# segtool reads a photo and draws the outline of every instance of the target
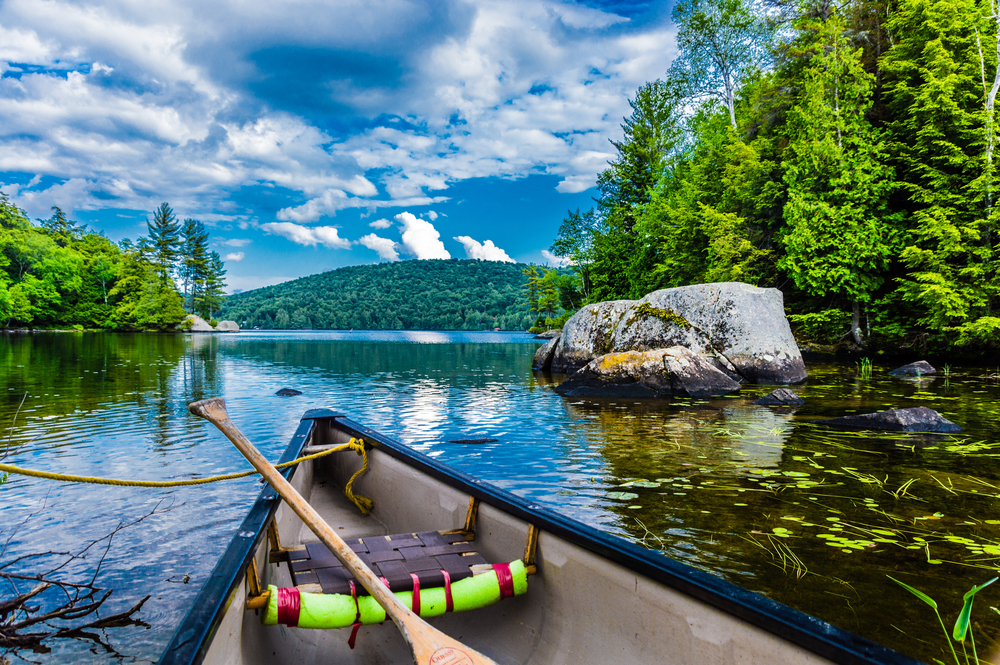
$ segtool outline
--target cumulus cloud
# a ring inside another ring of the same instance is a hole
[[[380,237],[373,233],[361,237],[357,242],[362,245],[377,252],[380,260],[395,261],[399,261],[399,255],[395,247],[396,243],[390,239]]]
[[[383,219],[379,219],[369,223],[370,227],[378,229],[384,229],[389,228],[393,223],[389,220],[384,218]]]
[[[439,215],[435,211],[431,210],[426,213],[427,218],[433,222],[437,219]]]
[[[227,254],[224,258],[225,261],[236,262],[241,262],[245,257],[245,253],[241,251],[242,252],[235,252]]]
[[[328,248],[335,249],[348,249],[351,245],[350,241],[340,237],[337,228],[329,226],[307,227],[289,222],[263,223],[260,228],[266,232],[284,237],[297,244],[308,246],[314,246],[321,244]]]
[[[468,236],[458,236],[453,238],[463,245],[468,258],[490,261],[509,262],[514,263],[514,260],[502,249],[496,246],[491,240],[487,240],[481,243]]]
[[[542,249],[541,254],[549,265],[558,268],[566,267],[573,264],[571,257],[559,256],[554,254],[548,250]]]
[[[401,224],[402,238],[402,243],[406,250],[418,259],[450,259],[451,256],[440,239],[440,234],[430,222],[419,219],[411,213],[403,212],[396,215],[394,219]]]
[[[253,213],[233,202],[236,194],[258,186],[288,199],[278,214],[279,221],[303,224],[348,208],[409,208],[445,201],[447,188],[470,178],[516,178],[541,172],[559,177],[559,192],[583,192],[611,156],[606,138],[619,138],[621,118],[630,112],[626,99],[643,83],[663,75],[675,52],[673,30],[663,22],[630,21],[614,13],[558,0],[376,1],[359,13],[355,4],[305,0],[256,2],[177,0],[80,3],[69,0],[7,0],[0,7],[0,172],[47,175],[42,184],[18,189],[14,200],[33,216],[45,216],[52,204],[79,211],[110,208],[150,210],[163,200],[202,219],[239,219]],[[239,30],[232,30],[232,16],[240,16]]]

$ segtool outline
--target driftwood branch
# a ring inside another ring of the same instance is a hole
[[[103,590],[95,584],[116,535],[125,529],[135,526],[152,516],[173,510],[172,504],[162,508],[162,501],[146,514],[129,522],[122,521],[107,534],[84,544],[79,550],[71,552],[46,551],[19,555],[7,561],[0,560],[0,581],[13,591],[13,597],[5,599],[0,595],[0,654],[11,653],[27,661],[18,651],[23,649],[46,650],[43,641],[60,638],[82,638],[95,641],[111,653],[117,653],[102,635],[88,631],[147,624],[133,617],[150,597],[146,596],[129,609],[101,618],[100,611],[114,590]],[[66,575],[65,568],[72,562],[87,558],[95,549],[99,555],[91,571],[83,580],[61,579]],[[0,550],[1,557],[16,533],[44,508],[45,500],[42,507],[16,526]],[[29,591],[19,591],[18,582],[26,586],[29,581],[35,584]],[[42,573],[23,568],[41,564],[46,568]],[[84,620],[77,626],[64,624]]]

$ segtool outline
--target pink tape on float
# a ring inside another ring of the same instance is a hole
[[[445,584],[446,608],[446,612],[454,612],[454,605],[451,587],[451,582],[449,573],[443,569],[441,571],[443,575]]]
[[[288,626],[295,627],[298,625],[301,605],[301,597],[297,588],[279,588],[277,592],[277,622]]]
[[[352,630],[348,642],[349,647],[353,650],[355,647],[358,631],[361,626],[360,615],[360,610],[354,581],[350,579],[351,594],[356,606],[356,616],[355,621],[352,625]]]
[[[413,580],[412,605],[411,610],[419,616],[420,612],[420,594],[419,596],[420,589],[419,578],[416,574],[410,573],[411,579]]]
[[[514,596],[513,576],[509,564],[493,564],[493,567],[496,572],[500,593],[500,600]]]

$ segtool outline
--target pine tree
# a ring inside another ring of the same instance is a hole
[[[152,221],[147,220],[148,235],[158,272],[163,281],[167,281],[172,277],[181,246],[180,227],[171,208],[167,203],[163,202],[155,212]]]
[[[208,232],[202,222],[190,218],[185,220],[181,233],[180,267],[179,274],[182,284],[182,292],[184,297],[186,312],[194,313],[196,300],[201,300],[207,277],[209,265]]]
[[[778,265],[792,277],[798,287],[815,296],[834,295],[848,299],[853,305],[852,332],[857,343],[861,344],[860,309],[881,285],[892,253],[894,229],[886,209],[886,200],[894,185],[892,169],[885,165],[886,153],[881,135],[864,117],[870,107],[873,76],[863,70],[860,49],[850,47],[841,18],[834,10],[827,21],[812,20],[800,27],[804,34],[803,57],[808,58],[797,103],[789,112],[786,129],[789,139],[784,178],[788,188],[784,216],[787,229],[783,236],[785,254]]]
[[[680,117],[677,108],[679,101],[676,90],[659,80],[641,86],[630,104],[633,114],[624,120],[622,141],[611,141],[618,152],[617,156],[598,177],[598,209],[599,225],[592,237],[593,277],[591,298],[597,301],[625,297],[642,297],[649,289],[649,277],[656,262],[657,239],[637,225],[656,185],[671,166],[673,157],[681,141]]]
[[[906,301],[915,305],[919,323],[946,336],[949,329],[973,326],[979,317],[990,315],[997,283],[995,251],[990,240],[992,222],[984,213],[985,196],[980,177],[984,166],[983,103],[985,94],[976,33],[989,27],[988,10],[973,0],[902,0],[888,23],[897,43],[883,59],[888,103],[894,117],[890,125],[909,217],[906,244],[899,257],[907,269],[897,293]]]
[[[202,316],[207,320],[211,321],[220,309],[224,298],[225,278],[226,270],[221,256],[216,251],[210,251],[208,258],[203,289],[199,308]]]

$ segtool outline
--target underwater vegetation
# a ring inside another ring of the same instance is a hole
[[[637,542],[927,662],[951,658],[950,647],[925,638],[940,631],[934,616],[919,612],[920,602],[901,605],[887,576],[918,585],[947,606],[961,607],[961,590],[1000,570],[1000,415],[1000,391],[996,384],[950,366],[948,379],[896,380],[869,362],[863,365],[810,367],[810,381],[795,389],[807,402],[796,409],[760,407],[751,402],[770,388],[745,385],[741,396],[708,400],[676,399],[668,402],[578,401],[566,404],[586,430],[592,427],[607,470],[605,476],[592,479],[592,500],[619,516],[614,528]],[[923,405],[966,427],[961,436],[832,430],[811,423],[822,418]],[[990,636],[1000,634],[1000,613],[985,613],[976,622]]]

